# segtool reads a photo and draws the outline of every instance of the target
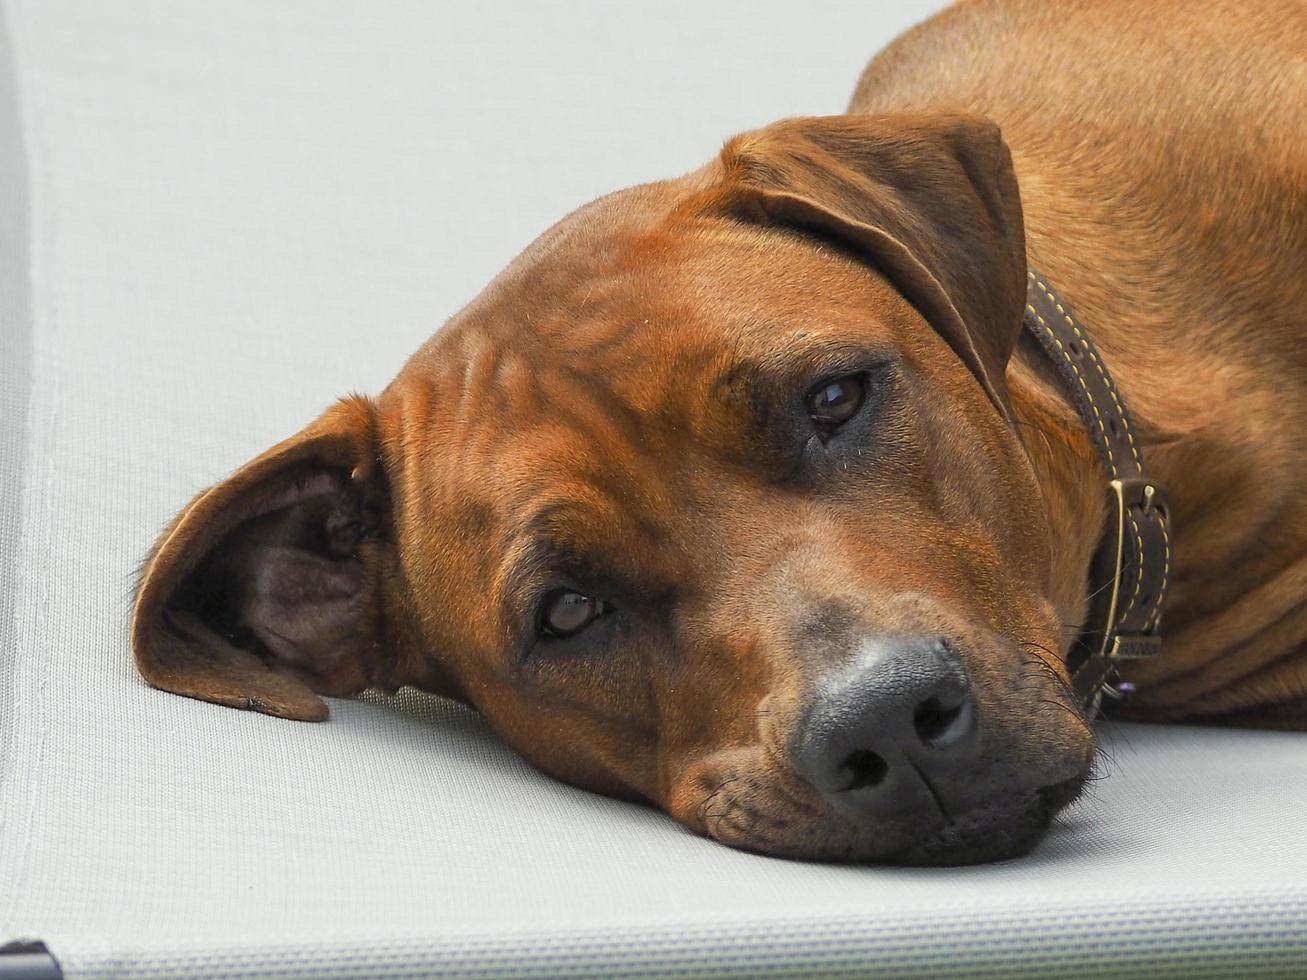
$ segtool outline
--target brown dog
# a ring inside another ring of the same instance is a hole
[[[982,861],[1025,850],[1082,784],[1095,754],[1094,735],[1067,692],[1066,654],[1087,611],[1089,561],[1104,533],[1106,475],[1045,354],[1022,331],[1028,260],[1062,290],[1110,364],[1154,473],[1168,488],[1176,537],[1163,655],[1128,669],[1137,717],[1227,719],[1302,727],[1307,715],[1307,121],[1307,7],[1295,0],[995,1],[964,3],[908,33],[869,65],[845,117],[791,119],[736,138],[701,171],[594,201],[552,228],[421,349],[378,399],[349,398],[188,505],[163,535],[141,581],[132,634],[138,664],[150,684],[190,696],[302,720],[327,716],[320,697],[409,684],[466,700],[535,765],[583,788],[653,802],[693,829],[739,847],[799,857],[920,862]]]

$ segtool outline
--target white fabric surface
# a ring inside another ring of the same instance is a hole
[[[45,938],[71,977],[546,973],[1010,975],[1304,975],[1307,959],[1307,740],[1297,735],[1120,726],[1105,729],[1105,774],[1032,857],[974,870],[914,870],[804,865],[745,855],[693,837],[659,813],[582,793],[534,774],[463,708],[412,693],[333,704],[329,723],[304,726],[151,691],[133,672],[125,632],[133,569],[164,522],[190,495],[309,420],[339,393],[380,390],[408,354],[538,232],[575,205],[612,188],[697,167],[732,133],[789,114],[840,111],[870,53],[937,4],[644,3],[459,4],[7,0],[0,49],[0,409],[0,938]]]

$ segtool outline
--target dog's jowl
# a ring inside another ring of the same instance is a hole
[[[151,685],[181,694],[303,721],[327,717],[322,698],[410,684],[466,701],[540,769],[584,788],[654,803],[695,831],[747,850],[812,859],[960,864],[1024,852],[1080,789],[1095,760],[1093,713],[1305,727],[1307,707],[1307,95],[1300,59],[1307,48],[1307,7],[1295,2],[1005,2],[963,3],[905,35],[867,67],[846,115],[790,119],[738,136],[697,172],[594,201],[552,227],[423,346],[377,398],[350,397],[186,506],[162,536],[141,579],[132,629],[137,664]]]

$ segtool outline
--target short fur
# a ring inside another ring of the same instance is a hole
[[[1045,273],[1089,326],[1133,415],[1151,471],[1169,489],[1177,553],[1160,660],[1130,666],[1134,717],[1307,726],[1307,258],[1307,7],[1294,1],[971,0],[910,31],[870,63],[845,116],[785,120],[735,139],[701,171],[601,198],[552,227],[422,348],[377,400],[352,397],[187,506],[164,534],[142,576],[132,630],[137,663],[150,684],[190,696],[307,721],[327,716],[320,697],[411,684],[466,700],[540,768],[582,787],[656,803],[691,828],[738,847],[800,857],[939,863],[993,859],[1027,849],[1087,777],[1095,739],[1067,691],[1066,653],[1086,613],[1088,565],[1105,523],[1104,475],[1084,429],[1038,347],[1020,333],[1027,263]],[[868,636],[941,635],[964,657],[984,746],[941,814],[852,817],[813,791],[788,758],[807,698]],[[801,406],[812,384],[843,374],[865,378],[868,404],[836,437],[817,438]],[[613,611],[569,641],[537,636],[541,596],[560,586],[603,597]]]

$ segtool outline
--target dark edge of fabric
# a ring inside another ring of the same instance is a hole
[[[32,319],[31,315],[29,182],[18,86],[18,78],[6,4],[0,3],[0,782],[6,780],[14,711],[14,672],[17,655],[17,594],[21,571],[19,553],[23,504],[27,478],[25,471],[29,433],[32,380]]]
[[[63,976],[59,965],[44,943],[38,940],[10,942],[0,947],[0,980],[62,980]]]

